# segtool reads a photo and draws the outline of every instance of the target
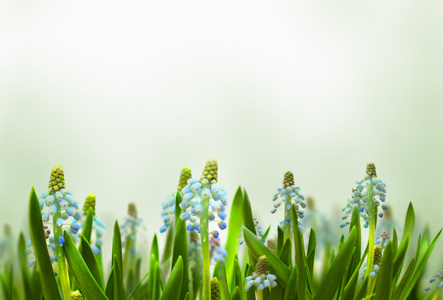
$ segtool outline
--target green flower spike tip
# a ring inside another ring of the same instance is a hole
[[[82,300],[84,299],[81,293],[79,293],[81,292],[77,290],[72,292],[71,291],[70,300]]]
[[[180,176],[178,187],[178,191],[181,192],[181,191],[187,184],[188,180],[192,177],[191,170],[189,166],[184,166],[182,169]]]
[[[128,208],[128,215],[133,217],[136,218],[137,218],[137,209],[135,203],[129,203]]]
[[[374,163],[368,163],[366,168],[366,172],[368,176],[372,179],[373,177],[377,177],[376,170]]]
[[[93,213],[95,216],[95,211],[96,199],[95,194],[88,194],[86,198],[85,202],[83,206],[83,214],[86,215],[91,207],[93,209]]]
[[[283,187],[284,188],[286,189],[287,187],[295,185],[294,184],[294,176],[292,172],[289,171],[284,174]]]
[[[65,183],[63,167],[62,165],[55,165],[52,170],[48,187],[48,192],[50,193],[54,193],[60,190],[65,188]]]
[[[257,291],[261,291],[265,288],[271,288],[277,285],[276,279],[278,278],[274,275],[269,273],[269,262],[265,254],[264,256],[259,257],[257,261],[255,272],[253,272],[251,276],[246,277],[245,289],[248,290],[254,285],[257,287]]]
[[[221,300],[220,290],[219,283],[217,277],[215,277],[211,279],[211,300]]]
[[[206,163],[205,167],[201,176],[201,180],[205,179],[205,178],[212,184],[213,184],[217,183],[218,177],[218,163],[216,159],[214,158],[210,158]]]

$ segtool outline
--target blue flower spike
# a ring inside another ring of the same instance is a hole
[[[346,207],[342,209],[344,215],[342,218],[343,222],[340,226],[342,229],[350,224],[348,220],[352,214],[354,207],[358,209],[361,219],[363,223],[363,227],[368,228],[369,226],[369,214],[368,187],[370,182],[372,185],[372,194],[374,198],[374,203],[376,207],[382,206],[380,207],[384,213],[388,208],[384,203],[386,199],[386,184],[377,178],[376,170],[374,164],[368,164],[365,178],[359,181],[356,181],[356,185],[352,190],[351,196],[348,200]],[[381,218],[385,215],[382,213],[377,213],[375,208],[375,214]]]
[[[269,263],[266,254],[258,258],[255,270],[251,275],[245,278],[245,288],[248,292],[251,287],[255,286],[258,292],[262,292],[266,288],[274,288],[277,284],[276,279],[278,278],[274,275],[269,273]]]
[[[103,220],[97,215],[95,210],[96,204],[96,198],[95,194],[88,194],[84,203],[82,211],[83,211],[82,216],[80,222],[81,228],[83,228],[86,218],[88,212],[91,207],[93,211],[93,224],[92,222],[93,230],[93,234],[91,238],[91,244],[93,251],[96,255],[100,254],[101,252],[100,248],[103,243],[103,237],[105,233],[107,227]]]
[[[289,171],[284,174],[283,184],[283,188],[278,188],[277,192],[274,196],[273,201],[273,208],[271,211],[272,214],[276,213],[278,209],[284,209],[284,218],[280,225],[283,229],[285,234],[285,238],[291,237],[292,225],[292,205],[295,205],[296,210],[299,221],[299,228],[302,233],[305,227],[300,221],[304,216],[304,212],[299,209],[306,207],[305,200],[304,196],[300,192],[300,187],[295,186],[294,180],[294,176],[292,172]]]
[[[164,224],[160,228],[160,233],[163,233],[167,231],[171,224],[174,224],[175,214],[175,196],[177,196],[173,193],[168,195],[166,201],[161,203],[162,209],[161,214]],[[178,191],[183,198],[185,194],[182,193],[182,189],[186,186],[188,181],[191,177],[191,170],[189,166],[184,166],[182,169],[179,180],[177,191]],[[189,207],[189,203],[185,202],[181,203],[187,208]],[[191,193],[186,197],[191,197],[194,195]]]
[[[224,188],[217,184],[218,174],[218,162],[214,159],[210,159],[209,158],[199,181],[193,178],[189,178],[186,185],[180,190],[183,196],[183,200],[180,204],[180,208],[184,211],[180,214],[180,218],[188,222],[187,229],[190,231],[198,230],[200,233],[200,228],[199,228],[204,207],[206,204],[208,206],[208,220],[216,222],[220,230],[224,230],[228,227],[226,221],[227,216],[226,211],[227,200],[226,191]],[[218,233],[211,232],[210,235],[214,236],[218,236]],[[188,174],[190,177],[190,168]]]
[[[82,215],[78,210],[75,199],[73,199],[72,192],[66,189],[64,171],[62,165],[55,165],[52,169],[48,186],[48,191],[40,195],[39,201],[46,240],[51,261],[56,262],[57,253],[56,252],[57,247],[62,247],[64,242],[63,231],[67,231],[70,236],[75,240],[78,239],[78,230],[71,230],[77,226],[78,226],[78,220],[74,217],[78,214]],[[31,256],[29,261],[33,261],[33,255],[30,251],[26,250],[27,254]]]
[[[443,290],[443,268],[436,273],[435,273],[429,281],[430,284],[435,284],[435,289],[439,290],[436,292],[439,293],[442,288]],[[427,292],[431,290],[430,286],[424,289]],[[439,296],[435,297],[434,295],[435,298],[432,299],[435,299]],[[438,295],[437,293],[436,295]]]

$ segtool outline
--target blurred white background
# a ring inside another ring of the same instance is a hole
[[[125,217],[128,202],[135,202],[147,227],[145,234],[147,239],[162,226],[160,204],[176,187],[182,166],[189,165],[197,177],[211,155],[219,160],[219,181],[233,197],[239,184],[247,189],[256,215],[262,224],[277,224],[282,216],[269,214],[274,193],[281,184],[284,172],[293,171],[303,194],[313,196],[322,211],[338,219],[355,180],[363,177],[367,162],[376,163],[379,178],[387,183],[388,201],[401,225],[409,200],[416,205],[418,227],[429,223],[432,236],[443,226],[443,100],[443,3],[439,1],[243,1],[204,2],[192,1],[137,1],[114,3],[107,1],[42,2],[26,1],[2,1],[0,7],[0,220],[14,225],[14,231],[27,230],[27,204],[31,185],[40,193],[46,189],[52,165],[63,164],[67,185],[81,203],[89,192],[97,195],[97,210],[111,228],[114,220]],[[433,257],[440,266],[443,262],[436,254],[443,248],[441,240]]]

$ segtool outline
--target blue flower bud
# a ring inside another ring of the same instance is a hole
[[[49,209],[49,213],[50,215],[54,215],[56,214],[58,210],[56,204],[55,206],[54,204],[50,206]]]
[[[100,255],[101,253],[100,249],[96,246],[94,246],[93,245],[92,250],[95,255]]]
[[[64,220],[62,218],[58,218],[56,222],[56,226],[59,227],[60,227],[64,224]]]
[[[62,237],[60,237],[58,242],[59,246],[63,246],[65,241],[66,240]]]
[[[188,212],[184,212],[180,214],[180,218],[185,221],[186,221],[190,218],[190,214]]]
[[[222,230],[226,229],[227,227],[227,225],[225,221],[221,220],[219,221],[218,222],[218,227]]]
[[[59,191],[58,190],[55,194],[55,198],[58,200],[64,199],[63,198],[63,194]]]
[[[218,216],[221,220],[225,220],[227,216],[227,214],[222,211],[220,211],[218,212]]]

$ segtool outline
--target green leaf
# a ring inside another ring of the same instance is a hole
[[[295,268],[297,268],[297,275],[299,280],[296,281],[297,287],[297,295],[299,300],[305,300],[305,295],[307,283],[306,264],[306,259],[305,255],[303,238],[299,228],[298,221],[298,217],[297,212],[294,205],[292,205],[292,222],[293,236],[295,252]]]
[[[255,235],[256,235],[255,224],[252,212],[252,210],[249,198],[247,193],[245,189],[244,188],[243,205],[243,223],[246,228]],[[249,263],[255,266],[256,262],[257,262],[253,255],[249,252]]]
[[[240,264],[237,257],[236,257],[234,261],[234,276],[233,285],[231,288],[231,294],[233,295],[232,298],[234,298],[234,293],[236,289],[236,287],[243,287],[244,283],[244,277],[242,277]],[[243,299],[243,295],[241,292],[241,296]]]
[[[29,204],[29,227],[31,239],[38,268],[43,275],[41,278],[42,289],[46,300],[61,300],[54,274],[46,243],[40,208],[39,202],[33,186],[31,189]]]
[[[280,255],[284,245],[283,238],[284,240],[284,234],[283,230],[279,225],[277,228],[277,244],[275,253],[277,256],[281,256]]]
[[[149,273],[149,271],[137,285],[131,293],[128,298],[128,300],[132,300],[134,296],[137,292],[145,279],[148,277]]]
[[[227,279],[226,274],[225,264],[224,263],[220,263],[219,268],[220,272],[219,281],[219,285],[221,292],[221,294],[224,300],[231,300],[231,297],[229,291]]]
[[[342,281],[344,274],[345,276],[346,269],[354,251],[357,235],[357,229],[353,227],[348,238],[341,247],[332,263],[330,268],[323,281],[317,293],[314,298],[316,300],[324,299],[328,299],[328,295],[335,294],[338,288]]]
[[[276,255],[272,253],[256,235],[248,229],[249,228],[244,227],[243,232],[244,238],[250,252],[254,257],[256,261],[259,256],[265,255],[268,259],[270,265],[273,269],[277,278],[279,284],[286,288],[290,274],[291,273],[289,269]]]
[[[181,291],[179,294],[182,300],[189,291],[189,271],[188,254],[187,233],[186,226],[186,222],[180,219],[176,223],[175,233],[174,240],[172,262],[173,267],[180,256],[181,258],[183,271],[182,278]]]
[[[420,262],[419,262],[417,267],[413,275],[410,280],[401,294],[400,299],[406,299],[409,295],[417,282],[423,271],[427,261],[442,231],[441,229],[429,246]]]
[[[161,299],[164,300],[179,300],[180,298],[180,293],[177,292],[181,289],[182,282],[183,272],[184,274],[183,265],[183,260],[181,256],[179,256],[176,261],[168,281],[163,291]]]
[[[161,267],[163,276],[166,276],[169,272],[171,261],[173,243],[174,233],[174,226],[169,226],[168,230],[167,231],[167,235],[165,243],[165,245],[163,248],[163,253],[161,261]]]
[[[102,290],[104,289],[103,282],[97,263],[95,256],[89,243],[83,235],[81,235],[81,241],[80,245],[81,245],[82,252],[81,254],[86,264],[94,278]]]
[[[93,218],[94,216],[92,207],[90,207],[88,213],[87,211],[87,216],[82,230],[81,235],[85,237],[86,241],[87,240],[89,244],[91,240],[92,231],[93,227]]]
[[[126,300],[126,295],[124,283],[123,278],[123,274],[121,265],[121,261],[115,253],[113,257],[114,273],[114,299],[122,300]]]
[[[241,290],[242,286],[241,287],[237,286],[236,286],[233,293],[232,294],[232,298],[230,299],[235,300],[242,300],[242,294]]]
[[[296,300],[297,298],[297,277],[298,279],[297,272],[298,268],[294,267],[296,268],[293,268],[290,276],[288,280],[287,288],[285,289],[284,300]]]
[[[407,242],[407,238],[410,241],[412,239],[414,231],[415,223],[415,216],[414,209],[412,203],[409,203],[409,204],[405,220],[404,229],[402,239],[401,239],[399,248],[401,248],[403,244]]]
[[[316,237],[315,232],[313,228],[311,228],[309,238],[307,252],[307,263],[310,274],[313,276],[314,266],[315,257],[316,243]]]
[[[33,299],[35,294],[33,294],[31,278],[28,265],[27,264],[27,257],[25,253],[26,247],[26,242],[23,233],[24,232],[20,232],[18,247],[18,255],[20,266],[21,273],[23,282],[23,286],[25,297],[27,300],[31,300]]]
[[[158,279],[156,278],[157,274],[155,271],[155,267],[159,260],[159,250],[157,236],[155,233],[154,236],[151,247],[150,261],[149,268],[149,273],[151,274],[148,279],[148,284],[149,296],[150,300],[156,298],[154,297],[156,292],[156,284]]]
[[[233,278],[234,260],[236,255],[239,248],[242,228],[243,206],[243,197],[241,187],[239,186],[236,192],[232,201],[229,219],[227,238],[225,248],[227,252],[226,262],[225,264],[227,275],[227,282],[231,283]]]
[[[87,299],[102,300],[108,299],[100,287],[89,270],[85,262],[82,258],[75,245],[68,233],[65,230],[64,235],[65,242],[63,248],[70,268],[74,276],[76,281],[82,292],[82,293]]]
[[[111,269],[106,286],[105,293],[109,300],[114,300],[114,265]]]
[[[393,261],[392,246],[391,242],[388,242],[383,253],[383,255],[379,271],[377,275],[377,283],[375,289],[375,295],[374,300],[377,299],[383,300],[388,299],[391,294],[391,288],[393,269]]]
[[[284,245],[279,258],[284,264],[290,268],[292,268],[291,260],[292,252],[292,247],[291,240],[289,239],[287,239]]]
[[[416,262],[415,258],[413,258],[410,262],[401,280],[397,286],[394,286],[393,299],[399,299],[400,295],[400,294],[404,289],[405,286],[410,279],[414,271]]]

